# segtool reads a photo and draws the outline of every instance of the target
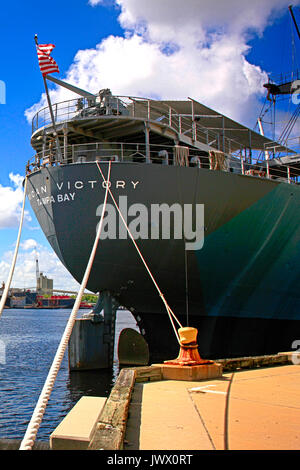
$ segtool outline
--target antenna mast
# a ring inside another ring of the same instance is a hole
[[[39,272],[39,265],[37,255],[36,257],[36,280],[40,279],[39,278],[40,273]]]

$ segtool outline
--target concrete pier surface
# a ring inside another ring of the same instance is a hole
[[[124,450],[300,450],[300,366],[290,364],[273,367],[263,367],[246,370],[227,372],[215,379],[196,381],[186,381],[164,380],[135,383],[129,407],[129,413],[123,445]]]

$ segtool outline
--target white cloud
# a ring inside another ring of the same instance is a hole
[[[89,2],[88,3],[93,6],[95,6],[99,4],[102,4],[106,3],[106,0],[89,0]]]
[[[23,198],[24,194],[22,185],[23,179],[22,175],[10,173],[9,176],[12,186],[4,186],[0,185],[0,229],[14,227],[18,226],[20,219],[21,215]],[[25,211],[25,220],[30,221],[31,218],[28,212],[29,211]]]
[[[248,42],[252,34],[261,34],[272,18],[286,10],[289,4],[288,0],[253,0],[249,3],[238,0],[185,0],[115,0],[113,4],[120,9],[119,21],[124,30],[124,37],[110,36],[102,40],[95,48],[78,51],[64,79],[82,88],[95,93],[102,88],[110,88],[114,94],[174,99],[185,99],[189,96],[235,119],[252,126],[261,106],[259,99],[266,93],[262,85],[267,79],[267,75],[261,68],[247,60]],[[76,96],[61,88],[56,88],[50,92],[54,103]],[[39,102],[25,112],[29,120],[40,107],[47,105],[44,94]],[[89,0],[90,5],[107,4],[107,0]],[[296,0],[293,4],[298,4],[300,0]]]
[[[26,240],[20,244],[20,247],[25,251],[33,249],[37,247],[37,242],[33,239],[28,239]]]
[[[249,2],[234,0],[188,0],[184,2],[180,0],[151,0],[116,0],[115,3],[122,9],[119,19],[122,26],[127,29],[139,29],[146,26],[151,38],[160,41],[165,39],[185,42],[184,35],[199,37],[207,36],[208,31],[213,31],[223,34],[242,34],[251,29],[260,33],[266,26],[271,14],[286,8],[290,4],[285,0],[253,0]],[[103,0],[93,0],[93,4],[103,4]]]
[[[11,287],[24,288],[36,288],[36,257],[38,257],[40,271],[49,278],[54,279],[54,288],[61,290],[65,289],[77,292],[79,289],[79,285],[67,271],[53,251],[38,243],[33,239],[26,239],[20,246],[12,282]],[[9,250],[4,253],[0,262],[0,282],[6,282],[14,253],[14,250]]]

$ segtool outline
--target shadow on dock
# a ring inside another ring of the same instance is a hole
[[[130,413],[129,418],[127,424],[125,437],[124,442],[124,450],[138,450],[140,447],[140,439],[141,417],[142,400],[143,392],[143,383],[136,383],[134,389],[130,405]]]

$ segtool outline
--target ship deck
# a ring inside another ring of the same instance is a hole
[[[251,176],[276,179],[289,182],[297,182],[300,171],[299,156],[295,150],[289,147],[288,142],[283,144],[273,141],[261,134],[190,98],[186,101],[162,100],[123,96],[113,96],[109,90],[102,90],[98,94],[53,104],[54,121],[52,122],[48,108],[41,109],[33,118],[31,144],[37,153],[27,165],[27,174],[49,165],[62,165],[95,161],[132,161],[140,163],[162,163],[171,165],[198,166],[206,168],[237,172]],[[223,169],[211,162],[211,154],[216,158],[222,158],[227,162]],[[188,155],[176,161],[175,154],[179,151]],[[156,156],[161,153],[168,154],[168,159]]]

